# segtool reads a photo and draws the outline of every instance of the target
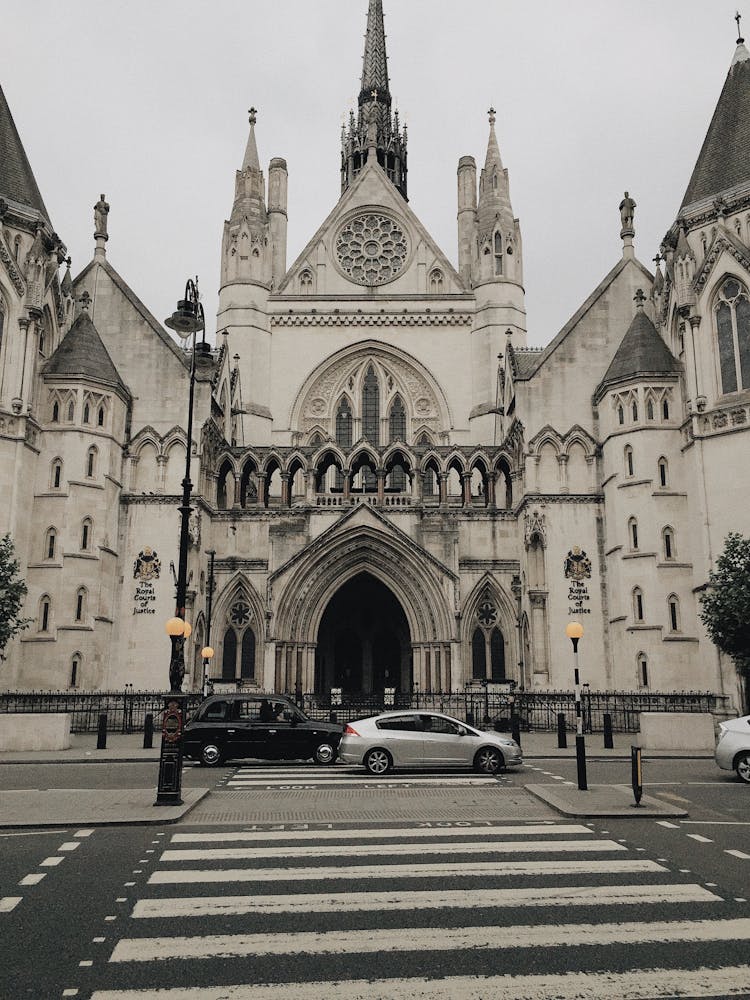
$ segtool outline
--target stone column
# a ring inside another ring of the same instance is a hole
[[[234,486],[233,497],[233,504],[232,502],[233,509],[237,509],[241,508],[241,478],[235,474],[233,474],[233,482]]]
[[[267,508],[269,505],[269,499],[266,492],[266,484],[267,474],[259,471],[258,474],[258,505]]]
[[[491,509],[496,509],[496,494],[497,472],[489,472],[487,479],[487,506]]]
[[[378,506],[384,506],[385,496],[385,486],[386,472],[384,468],[381,467],[376,470]]]
[[[568,475],[567,473],[569,457],[567,454],[562,454],[558,456],[560,487],[561,493],[569,493]]]
[[[472,504],[471,485],[472,475],[470,471],[461,473],[463,499],[462,500],[463,506],[471,506]]]
[[[439,488],[439,501],[441,506],[446,506],[448,502],[448,497],[447,486],[449,473],[440,471],[438,474]]]
[[[350,469],[343,469],[343,497],[344,503],[349,503],[351,496],[351,489],[352,475]]]
[[[282,486],[281,493],[281,502],[282,506],[287,507],[290,505],[290,474],[287,472],[281,472],[281,482]]]

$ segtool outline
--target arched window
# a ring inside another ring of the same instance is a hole
[[[79,681],[81,660],[80,654],[75,654],[72,658],[71,662],[70,681],[69,686],[73,688],[77,687]]]
[[[379,438],[380,403],[379,394],[379,381],[371,364],[367,370],[363,383],[362,394],[362,434],[369,442],[377,447],[380,443]]]
[[[430,273],[430,292],[433,294],[437,294],[442,293],[444,281],[442,271],[436,268]]]
[[[629,477],[634,477],[634,466],[633,451],[632,447],[628,445],[624,450],[626,475]]]
[[[747,291],[739,281],[729,277],[721,286],[714,309],[715,313],[721,384],[721,392],[728,393],[750,388],[750,302]]]
[[[675,558],[674,530],[668,526],[663,529],[662,533],[664,556],[665,560],[674,560]]]
[[[75,405],[73,400],[71,399],[68,404],[67,411],[67,420],[70,424],[74,421],[75,411]]]
[[[86,464],[86,478],[93,478],[96,470],[96,464],[97,450],[96,446],[91,446],[88,450]]]
[[[624,409],[622,405],[619,405],[617,410],[618,418],[618,422],[620,425],[624,425],[625,419]]]
[[[105,408],[103,404],[99,406],[97,414],[97,425],[103,428],[105,421]]]
[[[55,400],[53,404],[52,411],[52,423],[58,423],[60,419],[60,405],[58,400]]]
[[[353,430],[352,411],[347,397],[342,397],[337,410],[336,417],[336,425],[335,432],[337,445],[345,449],[352,447]]]
[[[82,587],[78,589],[76,596],[75,613],[75,621],[79,623],[84,621],[86,610],[86,599],[87,593],[85,588]]]
[[[251,623],[252,616],[250,604],[241,596],[231,606],[227,615],[223,640],[222,667],[222,680],[234,681],[238,679],[251,682],[255,680],[255,667],[256,639]]]
[[[630,548],[633,551],[638,550],[639,545],[638,532],[638,526],[636,518],[632,517],[628,521],[628,532]]]
[[[637,400],[633,399],[631,405],[631,409],[633,423],[638,421],[638,405]]]
[[[46,339],[45,330],[43,329],[39,331],[38,344],[38,352],[40,357],[45,358],[46,356]]]
[[[81,522],[81,551],[89,551],[91,548],[93,532],[93,521],[88,517]]]
[[[312,272],[306,269],[301,272],[299,281],[300,283],[300,292],[303,294],[312,294],[313,286]]]
[[[402,400],[400,396],[396,396],[391,406],[389,418],[389,443],[397,441],[406,442],[406,411]]]
[[[673,594],[668,597],[668,610],[669,630],[672,632],[678,632],[680,629],[680,623],[679,600],[677,596]]]
[[[45,538],[45,558],[51,560],[55,558],[57,533],[55,528],[51,527],[47,531]]]
[[[635,587],[632,593],[633,601],[633,614],[635,621],[640,622],[644,620],[644,600],[642,591],[639,587]]]
[[[51,463],[51,474],[50,481],[52,489],[58,489],[61,487],[63,463],[61,459],[57,458]]]
[[[46,594],[40,599],[39,608],[39,614],[38,623],[40,632],[48,632],[51,619],[51,599]]]
[[[500,233],[496,231],[494,234],[494,271],[495,275],[502,275],[503,271],[503,258],[502,237]]]
[[[485,642],[484,632],[478,627],[474,632],[472,639],[472,675],[474,679],[486,679]]]
[[[90,424],[90,404],[87,400],[84,405],[83,412],[83,424]]]
[[[669,404],[669,399],[665,396],[662,401],[662,417],[665,421],[669,419],[670,415]]]
[[[653,400],[649,397],[646,404],[646,414],[647,420],[652,421],[655,419]]]
[[[663,488],[668,486],[668,464],[666,458],[662,457],[658,460],[658,467],[659,485]]]
[[[642,652],[637,655],[637,671],[638,683],[640,687],[646,688],[649,686],[648,661],[646,654]]]
[[[505,656],[504,639],[502,634],[499,629],[495,628],[491,633],[490,642],[491,666],[491,680],[494,682],[501,682],[506,679],[505,666]]]

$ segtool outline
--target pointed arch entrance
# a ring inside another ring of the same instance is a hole
[[[315,693],[324,693],[333,688],[341,688],[343,694],[382,694],[386,687],[392,687],[399,691],[410,691],[412,686],[411,634],[404,610],[390,588],[366,571],[351,578],[339,588],[330,600],[322,616],[318,630],[315,669]]]

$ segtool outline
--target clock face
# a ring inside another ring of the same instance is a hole
[[[408,240],[401,226],[392,218],[380,213],[366,212],[356,216],[344,225],[336,238],[336,254],[338,265],[347,277],[359,284],[370,286],[384,284],[396,278],[405,266],[409,252]]]

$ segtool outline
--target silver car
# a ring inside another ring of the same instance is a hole
[[[503,767],[523,764],[521,748],[514,740],[500,733],[485,732],[440,713],[421,711],[393,711],[347,724],[338,751],[339,759],[346,763],[361,764],[373,775],[383,775],[394,767],[472,767],[480,773],[493,774]]]
[[[739,779],[746,783],[750,784],[750,716],[745,716],[719,724],[719,736],[715,752],[715,760],[719,767],[726,770],[735,770]]]

